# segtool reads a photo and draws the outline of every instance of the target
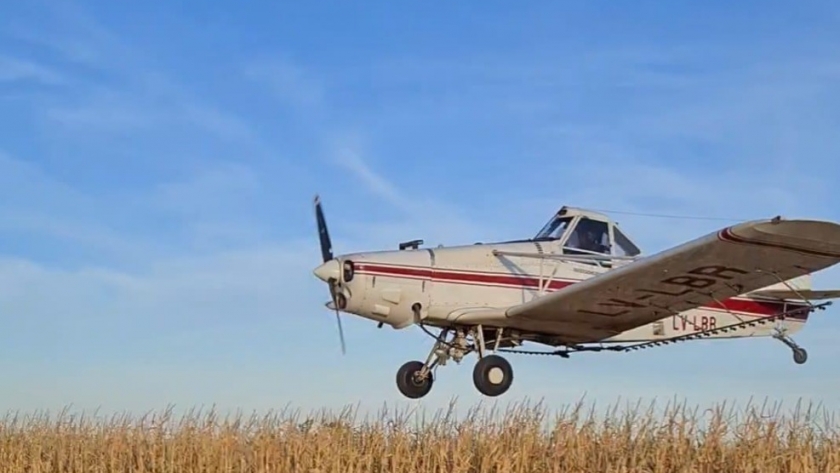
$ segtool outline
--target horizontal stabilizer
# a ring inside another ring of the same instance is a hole
[[[840,298],[840,290],[817,290],[803,289],[794,291],[792,290],[774,289],[772,290],[761,290],[750,293],[751,296],[756,296],[777,299],[808,300],[817,300],[836,299]]]

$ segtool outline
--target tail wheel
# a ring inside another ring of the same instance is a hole
[[[425,364],[419,361],[410,361],[401,366],[398,371],[396,377],[396,381],[398,389],[403,395],[411,399],[417,399],[423,397],[429,393],[433,385],[433,376],[431,372],[423,379],[419,379],[419,375]]]
[[[803,364],[807,361],[808,355],[806,350],[802,348],[798,347],[793,350],[793,359],[796,364]]]
[[[473,381],[478,391],[487,396],[494,397],[505,393],[510,387],[513,381],[513,371],[511,366],[507,360],[497,355],[489,355],[482,358],[476,363],[473,373]]]

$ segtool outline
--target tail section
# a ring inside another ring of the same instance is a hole
[[[745,295],[761,304],[780,304],[783,308],[782,313],[787,314],[782,321],[782,325],[787,329],[787,333],[792,334],[802,329],[812,311],[814,306],[824,306],[832,302],[819,302],[835,299],[840,299],[840,289],[820,289],[816,290],[812,288],[812,278],[810,273],[802,276],[759,289]]]
[[[832,302],[816,302],[822,300],[840,298],[840,290],[812,290],[811,277],[806,275],[782,282],[733,298],[730,307],[705,307],[691,310],[665,318],[644,326],[632,329],[604,341],[609,342],[636,342],[630,348],[634,350],[695,339],[729,339],[757,337],[770,337],[780,340],[792,350],[795,363],[802,364],[807,360],[807,352],[796,344],[790,336],[803,329],[811,312],[817,308],[823,308]]]
[[[811,274],[806,274],[801,276],[790,279],[783,282],[781,281],[772,285],[753,291],[746,295],[750,296],[769,297],[773,299],[777,299],[777,297],[764,296],[765,293],[780,291],[786,291],[790,292],[808,290],[812,290],[812,278]]]
[[[748,294],[751,298],[766,299],[781,301],[794,301],[799,302],[818,301],[836,299],[840,299],[840,289],[830,289],[816,290],[812,289],[811,278],[810,274],[805,275],[782,282],[753,291]]]

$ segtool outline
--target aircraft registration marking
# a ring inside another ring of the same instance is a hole
[[[674,286],[684,288],[680,290],[672,291],[663,289],[645,288],[637,289],[633,291],[639,295],[632,300],[613,298],[602,302],[598,302],[597,305],[606,309],[605,311],[590,310],[582,309],[577,312],[601,316],[616,317],[628,314],[634,309],[642,309],[651,307],[643,302],[656,296],[678,297],[686,295],[700,289],[706,289],[727,280],[731,280],[736,276],[750,273],[739,268],[717,265],[708,265],[694,268],[682,274],[660,280],[657,285]],[[617,308],[622,310],[608,310]]]
[[[683,316],[672,316],[672,328],[675,332],[686,331],[703,331],[715,329],[718,325],[716,316],[712,315],[705,315],[701,316],[693,316],[690,318]]]

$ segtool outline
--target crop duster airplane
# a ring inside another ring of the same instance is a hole
[[[616,223],[601,213],[564,206],[531,239],[422,249],[422,239],[401,243],[398,250],[366,252],[334,256],[320,199],[315,196],[315,208],[323,262],[313,273],[328,285],[332,300],[326,306],[336,311],[343,350],[344,346],[339,310],[400,329],[417,325],[437,339],[426,361],[408,361],[397,370],[396,387],[405,396],[416,400],[430,392],[434,382],[432,369],[452,358],[457,364],[470,352],[479,355],[472,374],[476,389],[486,396],[498,396],[510,389],[514,370],[500,352],[560,355],[566,357],[575,352],[608,350],[627,351],[702,338],[774,337],[790,347],[795,363],[805,363],[808,353],[789,337],[803,328],[810,313],[832,302],[816,302],[840,297],[840,290],[811,290],[811,273],[840,263],[840,224],[825,221],[773,219],[742,222],[646,257]],[[525,341],[553,347],[553,351],[527,351],[519,349]]]

